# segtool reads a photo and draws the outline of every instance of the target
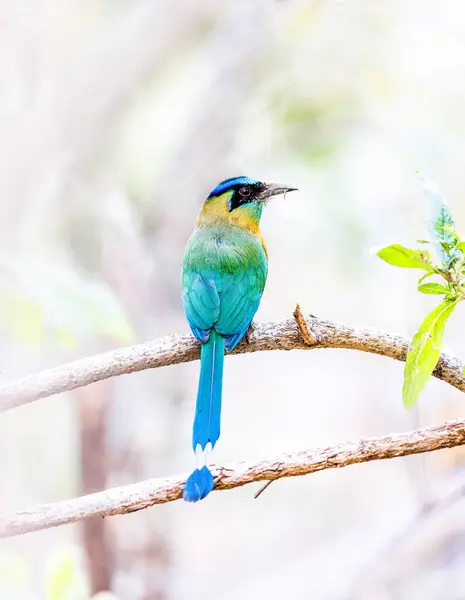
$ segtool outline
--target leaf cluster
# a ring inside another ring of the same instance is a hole
[[[459,302],[465,299],[465,243],[457,233],[455,223],[449,208],[441,196],[430,224],[433,240],[417,240],[419,247],[411,249],[395,243],[382,249],[376,254],[387,263],[401,268],[418,269],[423,272],[418,281],[418,292],[425,294],[440,295],[444,298],[427,316],[420,326],[409,347],[404,371],[403,402],[407,409],[413,406],[426,385],[440,358],[446,322],[453,312]],[[429,247],[436,251],[436,260],[433,260]]]

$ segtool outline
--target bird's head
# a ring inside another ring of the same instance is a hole
[[[248,227],[249,226],[258,225],[264,204],[273,196],[296,190],[296,188],[281,184],[263,182],[242,176],[227,179],[218,184],[210,193],[205,201],[199,219],[211,217],[229,221]]]

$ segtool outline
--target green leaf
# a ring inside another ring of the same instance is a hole
[[[47,600],[66,600],[67,597],[70,590],[74,585],[76,577],[76,569],[74,563],[73,557],[65,553],[56,563],[51,570],[46,581],[46,596]]]
[[[465,253],[465,241],[461,241],[463,242],[459,242],[456,247],[457,249]]]
[[[438,242],[444,251],[447,256],[454,248],[454,245],[448,242],[447,242],[442,241]]]
[[[46,567],[44,596],[45,600],[73,600],[89,598],[88,585],[82,569],[79,550],[72,546],[70,547],[61,547],[47,558]]]
[[[432,273],[434,273],[431,263],[431,258],[429,252],[416,249],[409,249],[397,244],[393,244],[382,249],[376,254],[386,262],[394,266],[405,268],[413,268],[422,269]]]
[[[448,288],[438,283],[426,283],[418,287],[418,291],[425,294],[449,294],[452,292]]]
[[[77,341],[86,337],[115,339],[124,343],[132,343],[136,337],[124,310],[115,294],[104,282],[85,278],[71,268],[30,261],[18,269],[23,292],[26,296],[32,298],[41,309],[41,337],[53,339],[66,346],[71,347],[76,345]],[[33,328],[30,322],[24,325],[29,330]]]
[[[427,179],[420,174],[425,194],[430,198],[433,207],[432,216],[430,222],[430,227],[438,253],[442,261],[445,261],[448,257],[452,258],[452,247],[455,246],[459,238],[455,231],[455,222],[449,207],[436,182]]]
[[[455,228],[455,224],[453,225],[454,229],[453,229],[448,225],[445,226],[444,229],[447,234],[453,238],[454,242],[450,242],[455,246],[457,242],[460,242],[460,236],[456,233]]]
[[[438,361],[441,351],[445,324],[458,302],[445,299],[426,317],[412,341],[408,350],[404,374],[403,401],[406,408],[411,408],[426,385]]]
[[[433,273],[427,272],[420,277],[418,281],[418,285],[422,284],[426,279],[435,275],[435,273]]]
[[[0,280],[0,330],[8,330],[14,338],[23,343],[31,350],[37,350],[41,340],[43,332],[44,312],[39,303],[25,295],[6,282]]]

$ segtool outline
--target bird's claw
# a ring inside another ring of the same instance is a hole
[[[255,324],[252,322],[251,322],[245,334],[244,338],[246,343],[248,344],[252,343],[250,341],[250,336],[253,332],[255,328]]]

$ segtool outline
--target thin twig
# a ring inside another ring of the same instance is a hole
[[[297,304],[295,309],[293,315],[303,339],[306,345],[310,346],[314,346],[318,341],[315,335],[309,329],[307,321],[303,315],[299,304]]]
[[[256,499],[270,486],[273,481],[274,480],[270,480],[260,487],[260,488],[254,495],[254,499]]]
[[[227,490],[258,481],[270,481],[286,477],[300,476],[332,468],[340,468],[359,463],[433,451],[465,444],[465,419],[446,422],[441,425],[381,437],[364,439],[354,442],[346,442],[333,446],[285,454],[258,462],[245,462],[232,464],[222,468],[212,467],[216,490]],[[94,517],[101,517],[137,511],[153,505],[170,502],[180,498],[186,478],[184,474],[163,479],[153,479],[135,484],[107,490],[66,501],[34,506],[0,518],[0,537],[8,537],[75,522]]]
[[[172,335],[158,340],[92,356],[15,380],[8,381],[0,385],[0,412],[33,402],[39,399],[75,389],[112,377],[152,368],[156,368],[195,360],[199,358],[199,343],[190,335]],[[312,317],[311,327],[316,343],[310,346],[305,342],[301,331],[293,318],[277,322],[257,324],[249,337],[249,344],[243,342],[234,350],[233,354],[277,350],[305,350],[323,348],[345,348],[378,354],[404,361],[409,341],[399,336],[356,327]],[[433,374],[461,391],[465,391],[464,363],[457,358],[443,353]]]

